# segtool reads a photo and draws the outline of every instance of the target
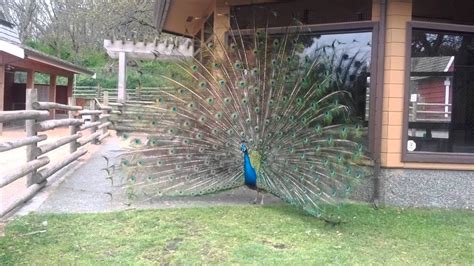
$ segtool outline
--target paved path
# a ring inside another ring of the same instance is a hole
[[[167,199],[156,199],[151,202],[146,202],[134,203],[130,206],[126,204],[128,202],[123,189],[111,186],[110,181],[106,179],[106,172],[99,170],[104,168],[106,164],[103,155],[110,157],[116,154],[120,146],[119,140],[113,137],[106,140],[98,151],[91,155],[89,159],[75,170],[71,175],[66,177],[63,182],[56,186],[51,188],[47,198],[37,209],[38,212],[66,213],[85,212],[101,212],[123,210],[133,208],[162,208],[183,207],[206,206],[225,205],[248,204],[255,198],[255,192],[244,187],[212,195],[196,197],[187,197]],[[280,200],[268,194],[265,197],[265,204],[271,204],[280,202]]]

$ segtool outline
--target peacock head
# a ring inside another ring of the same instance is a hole
[[[242,141],[241,146],[241,150],[243,153],[247,153],[248,151],[248,150],[245,144],[245,141]]]

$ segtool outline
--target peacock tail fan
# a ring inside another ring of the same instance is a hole
[[[244,185],[243,160],[240,144],[245,141],[249,147],[252,167],[257,171],[257,187],[270,193],[314,216],[319,216],[332,206],[339,206],[359,182],[372,173],[372,163],[367,154],[367,131],[361,119],[354,113],[353,94],[348,85],[360,67],[355,58],[349,58],[343,53],[338,53],[335,44],[308,49],[308,29],[296,22],[297,26],[288,27],[284,34],[274,34],[267,28],[247,30],[231,30],[225,43],[216,38],[203,46],[201,52],[206,60],[182,59],[176,62],[182,78],[163,76],[174,89],[161,91],[161,95],[148,102],[126,102],[116,124],[130,144],[120,155],[120,161],[117,165],[126,181],[125,186],[133,197],[144,195],[151,197],[168,196],[203,195]]]

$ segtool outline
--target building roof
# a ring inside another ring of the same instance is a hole
[[[454,56],[440,56],[436,57],[413,57],[411,60],[411,65],[412,63],[411,70],[413,72],[446,72],[450,71],[452,65],[454,60]]]
[[[47,54],[39,51],[27,46],[21,45],[24,50],[26,58],[46,64],[51,65],[64,70],[78,74],[94,75],[95,72],[88,69],[69,62],[53,56]]]
[[[18,33],[13,24],[5,20],[0,17],[0,52],[3,52],[12,56],[18,58],[39,63],[42,65],[52,66],[63,71],[79,74],[94,75],[94,72],[56,57],[44,53],[22,44],[21,44]],[[16,60],[12,65],[19,64]],[[24,69],[27,64],[23,64]]]
[[[181,36],[192,37],[198,32],[200,27],[209,14],[213,11],[212,5],[217,1],[213,0],[156,0],[155,3],[154,22],[158,30],[164,32]],[[231,6],[249,4],[257,4],[273,2],[289,1],[287,0],[226,0],[225,4]]]

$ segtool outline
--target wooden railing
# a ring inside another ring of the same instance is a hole
[[[110,101],[117,101],[117,88],[104,88],[100,86],[76,86],[73,91],[73,97],[78,98],[89,100],[97,98],[99,99],[103,98],[105,92],[107,92]],[[146,101],[153,100],[161,96],[165,95],[164,91],[165,92],[173,91],[177,89],[171,87],[138,87],[127,89],[127,99],[134,101]]]
[[[0,176],[0,189],[23,177],[27,177],[27,189],[13,201],[0,209],[0,218],[34,196],[40,189],[44,187],[51,176],[88,152],[85,147],[88,143],[99,144],[101,140],[109,136],[110,116],[111,107],[109,107],[107,93],[105,94],[103,103],[92,101],[89,110],[75,105],[75,99],[71,97],[68,105],[49,102],[38,102],[37,89],[28,89],[26,93],[26,110],[16,111],[0,111],[0,123],[25,121],[26,137],[16,140],[0,141],[0,153],[26,146],[26,163],[13,169],[2,169]],[[69,134],[49,143],[42,144],[48,137],[46,131],[65,126],[69,126]],[[69,145],[69,154],[56,161],[52,162],[47,153],[57,149],[65,145]],[[68,112],[68,118],[62,119],[50,119],[53,110],[63,110]],[[83,118],[86,115],[91,117],[90,122],[86,123]],[[89,135],[81,134],[87,130],[91,131]]]
[[[435,103],[421,103],[414,102],[410,103],[409,122],[424,122],[443,123],[451,121],[451,110],[452,106],[451,104]]]

